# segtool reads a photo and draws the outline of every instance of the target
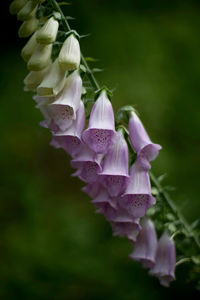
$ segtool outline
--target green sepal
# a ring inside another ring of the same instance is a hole
[[[129,105],[128,105],[126,106],[125,106],[119,109],[119,110],[116,115],[116,123],[119,124],[121,123],[124,124],[128,125],[129,121],[130,114],[133,110],[137,115],[138,113],[133,106]]]
[[[98,90],[95,91],[95,102],[99,96],[103,90],[104,91],[105,91],[110,101],[113,95],[112,91],[108,88],[105,86],[104,86]]]

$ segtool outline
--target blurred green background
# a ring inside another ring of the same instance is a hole
[[[17,38],[18,24],[15,17],[9,16],[7,5],[1,15],[1,31],[0,66],[1,115],[0,120],[1,140],[0,155],[1,173],[0,190],[1,194],[0,209],[0,299],[56,299],[60,300],[105,299],[126,300],[155,299],[175,299],[177,295],[183,299],[198,299],[193,283],[187,282],[187,271],[183,265],[177,269],[177,281],[168,289],[160,287],[157,280],[148,276],[147,272],[127,257],[133,247],[125,239],[113,238],[109,225],[101,215],[96,215],[89,198],[79,190],[83,185],[79,180],[70,176],[72,172],[67,155],[61,150],[55,150],[48,145],[51,139],[49,132],[38,125],[42,117],[39,111],[34,108],[35,104],[30,94],[23,91],[23,79],[27,73],[26,67],[20,56],[20,50],[26,41]],[[81,40],[81,45],[84,55],[100,59],[94,67],[104,68],[104,72],[96,74],[99,81],[115,89],[113,101],[116,110],[124,104],[135,104],[153,140],[163,146],[160,156],[153,164],[153,170],[158,175],[168,173],[165,184],[177,187],[172,196],[190,222],[199,217],[200,207],[199,193],[200,147],[200,54],[200,1],[130,0],[84,0],[76,0],[73,5],[65,8],[66,14],[78,18],[69,24],[81,34],[91,33],[90,37]]]

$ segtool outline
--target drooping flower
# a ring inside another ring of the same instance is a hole
[[[139,219],[134,219],[136,220],[129,221],[123,222],[125,221],[117,222],[111,222],[112,230],[113,230],[113,234],[114,236],[127,237],[130,241],[135,242],[139,233],[141,229],[141,227],[139,223]]]
[[[50,64],[48,67],[43,69],[44,70],[38,71],[32,71],[25,77],[24,82],[26,92],[28,90],[35,91],[39,85],[42,81],[44,77],[47,73],[50,67]]]
[[[71,34],[65,41],[63,45],[59,54],[58,60],[61,67],[62,68],[65,70],[74,70],[78,68],[80,64],[80,48],[79,43],[77,39],[74,35],[75,34]]]
[[[115,199],[111,197],[110,196],[107,191],[103,186],[100,186],[97,194],[95,195],[93,200],[92,201],[92,202],[95,206],[97,209],[101,209],[101,212],[107,216],[109,220],[110,220],[116,217],[117,211],[116,213],[117,207],[117,203],[116,199]],[[106,215],[106,210],[108,213],[110,216],[109,216]],[[110,207],[110,212],[107,211]],[[112,211],[113,209],[113,213]],[[111,214],[112,216],[111,218]],[[109,205],[109,208],[108,207]]]
[[[141,227],[139,223],[139,219],[137,219],[130,215],[128,212],[118,205],[118,201],[117,197],[112,197],[109,195],[107,190],[101,186],[100,186],[92,202],[95,206],[97,208],[97,212],[103,214],[107,220],[108,221],[110,222],[113,230],[113,235],[116,236],[127,237],[129,240],[134,241],[136,240],[138,234],[141,229]]]
[[[21,52],[21,55],[25,62],[29,62],[28,61],[31,57],[34,52],[35,49],[37,45],[36,38],[36,36],[37,32],[35,32],[30,38],[26,44],[23,48]]]
[[[26,3],[20,11],[18,12],[17,17],[18,20],[25,21],[35,16],[35,15],[37,8],[37,2],[33,0],[30,0],[26,2]]]
[[[160,145],[152,143],[141,121],[135,112],[131,111],[131,117],[129,122],[129,126],[130,138],[133,147],[137,153],[138,157],[138,159],[143,167],[148,170],[151,167],[149,162],[155,159],[157,156],[161,147]]]
[[[18,34],[20,38],[24,38],[28,37],[34,33],[37,29],[39,24],[39,20],[37,18],[33,17],[34,18],[28,19],[29,20],[23,22],[18,31]]]
[[[109,150],[108,149],[112,142],[112,140],[115,134],[115,130],[114,115],[112,106],[107,96],[105,91],[103,90],[94,105],[91,112],[88,129],[87,129],[83,132],[82,137],[85,143],[94,151],[98,153],[105,153]]]
[[[149,176],[148,171],[144,170],[138,161],[136,161],[131,168],[130,173],[130,177],[125,191],[120,200],[120,205],[124,208],[128,210],[135,218],[139,218],[143,217],[146,213],[146,212],[151,206],[155,204],[155,199],[151,194],[151,189],[150,180]]]
[[[58,21],[53,17],[51,17],[51,18],[47,20],[45,24],[38,30],[36,37],[37,42],[41,44],[48,44],[53,43],[56,39],[57,34],[59,25]]]
[[[89,183],[85,186],[82,189],[83,192],[87,194],[92,198],[95,198],[99,192],[102,188],[101,183],[100,185],[99,181],[95,181],[97,182]]]
[[[101,165],[102,155],[96,153],[90,149],[85,145],[83,145],[80,153],[71,161],[71,165],[73,168],[78,169],[75,175],[82,179],[84,181],[88,183],[96,182],[97,178],[98,178],[98,174],[101,170]]]
[[[60,131],[54,134],[51,144],[52,145],[57,148],[62,148],[65,150],[73,157],[78,154],[81,150],[82,146],[81,135],[85,127],[85,110],[84,105],[82,101],[80,101],[80,105],[76,115],[76,117],[75,121],[73,121],[72,125],[66,130],[64,132]]]
[[[115,137],[107,153],[103,162],[102,171],[99,175],[99,177],[102,183],[107,189],[110,195],[114,197],[118,196],[120,194],[124,191],[125,188],[127,183],[127,179],[129,178],[129,156],[128,147],[125,138],[124,138],[122,130],[119,130],[115,136]]]
[[[41,83],[40,84],[37,88],[37,92],[39,96],[50,97],[55,96],[63,89],[65,82],[66,72],[61,69],[58,63],[58,60],[56,59],[51,66],[49,71],[45,76]]]
[[[48,66],[51,62],[52,44],[47,45],[43,45],[37,44],[31,57],[28,62],[27,66],[30,71],[40,71]]]
[[[25,5],[27,1],[28,0],[15,0],[10,4],[9,11],[10,9],[10,14],[14,15],[18,13]]]
[[[151,268],[153,267],[155,263],[155,259],[157,248],[157,238],[155,228],[153,223],[150,219],[146,218],[145,218],[141,221],[140,225],[141,223],[142,228],[138,236],[134,245],[134,249],[133,253],[131,253],[130,257],[134,260],[139,261],[142,263],[143,267],[147,268]]]
[[[174,239],[171,239],[168,233],[164,232],[159,241],[158,244],[156,255],[155,263],[154,267],[150,270],[150,274],[159,278],[161,285],[168,287],[171,281],[175,280],[175,276],[176,256],[175,244],[173,240]]]
[[[75,119],[76,119],[76,113],[79,107],[81,99],[82,87],[82,81],[80,76],[77,71],[75,71],[67,78],[65,84],[64,88],[61,92],[55,99],[48,107],[49,113],[51,117],[61,130],[62,131],[64,131],[70,127]]]

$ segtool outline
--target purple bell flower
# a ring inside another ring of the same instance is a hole
[[[95,206],[97,209],[101,209],[102,213],[104,213],[107,209],[109,205],[110,211],[110,213],[114,215],[117,208],[117,204],[116,199],[110,197],[107,191],[104,187],[101,187],[98,192],[98,193],[92,202]],[[113,212],[111,211],[112,209],[114,210]]]
[[[58,94],[53,102],[48,105],[48,111],[50,116],[59,127],[61,131],[64,131],[70,127],[75,119],[76,119],[76,112],[78,109],[80,104],[82,89],[82,81],[77,71],[74,71],[66,80],[66,82],[63,90]]]
[[[171,281],[175,280],[175,276],[176,256],[175,244],[172,238],[171,240],[170,237],[167,232],[164,232],[159,241],[158,244],[156,255],[155,263],[154,267],[150,270],[150,274],[159,278],[161,285],[168,287]]]
[[[102,171],[99,175],[99,179],[102,183],[107,189],[109,193],[112,197],[115,197],[119,195],[123,192],[125,188],[127,183],[127,179],[129,178],[129,156],[128,147],[126,142],[124,138],[122,130],[116,133],[116,134],[112,144],[109,149],[105,157],[103,162]]]
[[[79,108],[77,112],[76,119],[68,129],[62,132],[62,131],[55,133],[51,142],[51,145],[57,148],[62,148],[66,151],[73,157],[77,155],[81,150],[83,144],[81,140],[81,135],[85,127],[85,110],[83,102],[81,100]]]
[[[135,241],[138,234],[141,229],[141,227],[139,223],[139,219],[136,219],[132,216],[125,210],[118,205],[118,199],[115,197],[111,197],[108,193],[106,189],[102,188],[100,190],[92,202],[93,202],[96,208],[98,209],[97,212],[103,214],[107,220],[108,221],[110,222],[113,230],[113,235],[116,236],[127,237],[130,241]]]
[[[112,105],[107,96],[105,91],[102,91],[100,95],[94,105],[91,112],[88,129],[87,129],[83,132],[82,137],[84,141],[94,152],[99,153],[106,153],[112,141],[112,139],[115,134],[115,126],[114,115]]]
[[[157,247],[157,238],[155,228],[153,223],[150,219],[146,218],[144,218],[141,222],[142,228],[138,236],[134,246],[134,250],[132,254],[130,254],[130,256],[133,260],[140,261],[145,268],[151,268],[154,266],[155,262],[155,258]]]
[[[114,236],[127,237],[130,241],[135,242],[139,233],[141,229],[141,227],[139,223],[139,219],[133,219],[130,221],[123,221],[123,218],[121,221],[113,222],[111,222],[113,233]]]
[[[129,127],[130,139],[133,146],[133,147],[137,153],[138,157],[138,159],[143,167],[143,168],[147,169],[147,170],[151,168],[150,161],[154,160],[157,156],[159,152],[159,151],[162,147],[160,145],[152,143],[141,121],[135,112],[131,111],[131,117],[129,123]]]
[[[52,100],[51,100],[52,98],[37,96],[39,95],[37,95],[33,96],[33,98],[36,102],[37,103],[36,108],[40,110],[45,119],[44,121],[40,122],[40,125],[45,128],[49,128],[51,131],[55,133],[59,131],[59,127],[58,126],[51,118],[49,114],[48,107]]]
[[[100,183],[98,182],[100,181],[95,181],[97,182],[89,183],[85,186],[82,189],[82,191],[89,195],[91,198],[95,198],[101,189],[102,187]]]
[[[136,161],[131,168],[130,172],[130,176],[125,193],[121,196],[119,204],[125,209],[128,210],[131,215],[136,218],[140,218],[144,216],[146,212],[151,206],[155,204],[155,198],[151,195],[151,191],[150,180],[148,172],[142,168],[138,161]]]
[[[93,151],[86,146],[88,145],[83,145],[81,151],[71,162],[71,166],[76,169],[78,169],[74,176],[78,176],[80,178],[84,181],[88,183],[96,182],[97,178],[98,178],[98,174],[101,170],[101,161],[103,156],[102,154],[98,154]]]

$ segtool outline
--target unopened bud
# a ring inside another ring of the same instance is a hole
[[[24,6],[27,2],[27,0],[15,0],[10,4],[9,11],[10,9],[10,14],[14,15],[18,13]]]
[[[21,55],[24,60],[24,61],[28,62],[28,61],[32,55],[37,45],[36,38],[36,33],[38,32],[35,32],[30,38],[24,47],[21,52]]]
[[[25,86],[25,90],[35,91],[39,85],[42,81],[44,77],[48,71],[50,67],[49,65],[48,67],[40,71],[32,71],[25,77],[24,82]]]
[[[61,49],[58,59],[60,66],[65,70],[74,70],[78,68],[80,64],[80,48],[79,43],[76,37],[72,34],[65,40],[65,41]]]
[[[51,66],[50,69],[37,89],[37,92],[39,96],[56,96],[63,88],[65,83],[66,71],[62,70],[59,65],[57,58]]]
[[[42,27],[38,32],[36,38],[38,43],[43,44],[49,44],[54,42],[56,38],[58,30],[59,25],[58,21],[53,18],[55,17],[51,17]]]
[[[36,31],[38,27],[39,21],[39,20],[34,17],[30,19],[22,23],[22,24],[19,29],[18,34],[20,38],[23,38],[28,37]]]
[[[35,49],[31,57],[28,62],[27,66],[29,70],[34,71],[39,71],[47,67],[49,64],[51,60],[52,44],[46,45],[42,45],[38,44]]]
[[[17,17],[18,20],[25,21],[35,16],[35,15],[37,8],[37,3],[34,2],[36,1],[29,0],[22,9],[18,12]]]

